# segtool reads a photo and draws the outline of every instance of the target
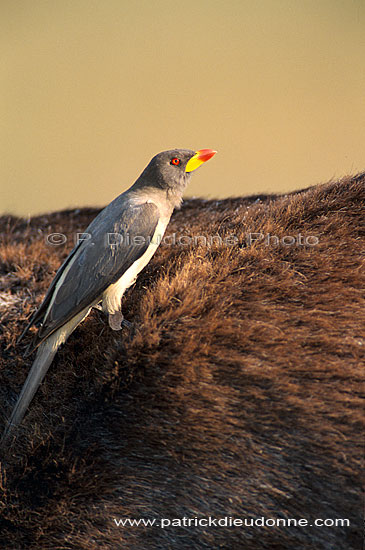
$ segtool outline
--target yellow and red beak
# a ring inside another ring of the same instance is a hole
[[[202,149],[197,151],[193,157],[191,157],[187,163],[186,167],[185,172],[190,172],[196,169],[202,164],[210,159],[215,155],[217,151],[210,149]]]

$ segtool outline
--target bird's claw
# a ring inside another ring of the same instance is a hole
[[[129,328],[127,329],[132,330],[134,326],[133,323],[125,319],[123,319],[121,323],[121,328],[124,327]]]

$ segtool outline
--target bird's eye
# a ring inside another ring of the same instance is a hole
[[[177,158],[173,158],[171,161],[171,164],[177,166],[179,165],[181,161],[179,161],[181,160]]]

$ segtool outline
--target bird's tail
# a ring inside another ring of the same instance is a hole
[[[0,448],[4,446],[13,432],[20,424],[30,403],[47,372],[59,347],[66,341],[69,336],[88,314],[93,304],[91,304],[76,315],[69,321],[47,337],[39,346],[35,360],[28,375],[6,427],[0,442]]]
[[[30,403],[47,372],[49,367],[53,360],[59,346],[50,346],[47,340],[42,343],[38,349],[36,357],[26,380],[10,417],[8,421],[0,442],[0,447],[2,447],[6,444],[14,430],[18,427],[22,420]]]

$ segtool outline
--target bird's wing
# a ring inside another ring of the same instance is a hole
[[[39,324],[43,318],[51,300],[55,287],[67,266],[72,260],[78,249],[85,243],[81,240],[72,250],[64,262],[59,268],[49,287],[45,296],[42,303],[32,316],[28,324],[18,339],[18,343],[21,341],[28,331],[31,326]]]
[[[89,305],[91,306],[102,294],[107,287],[117,281],[130,266],[144,254],[148,247],[155,232],[160,216],[158,207],[153,203],[145,203],[140,205],[122,204],[121,212],[116,212],[117,204],[113,200],[93,221],[85,231],[84,235],[91,235],[73,249],[58,271],[42,304],[31,320],[26,331],[34,324],[41,323],[33,343],[34,349],[51,334]]]

